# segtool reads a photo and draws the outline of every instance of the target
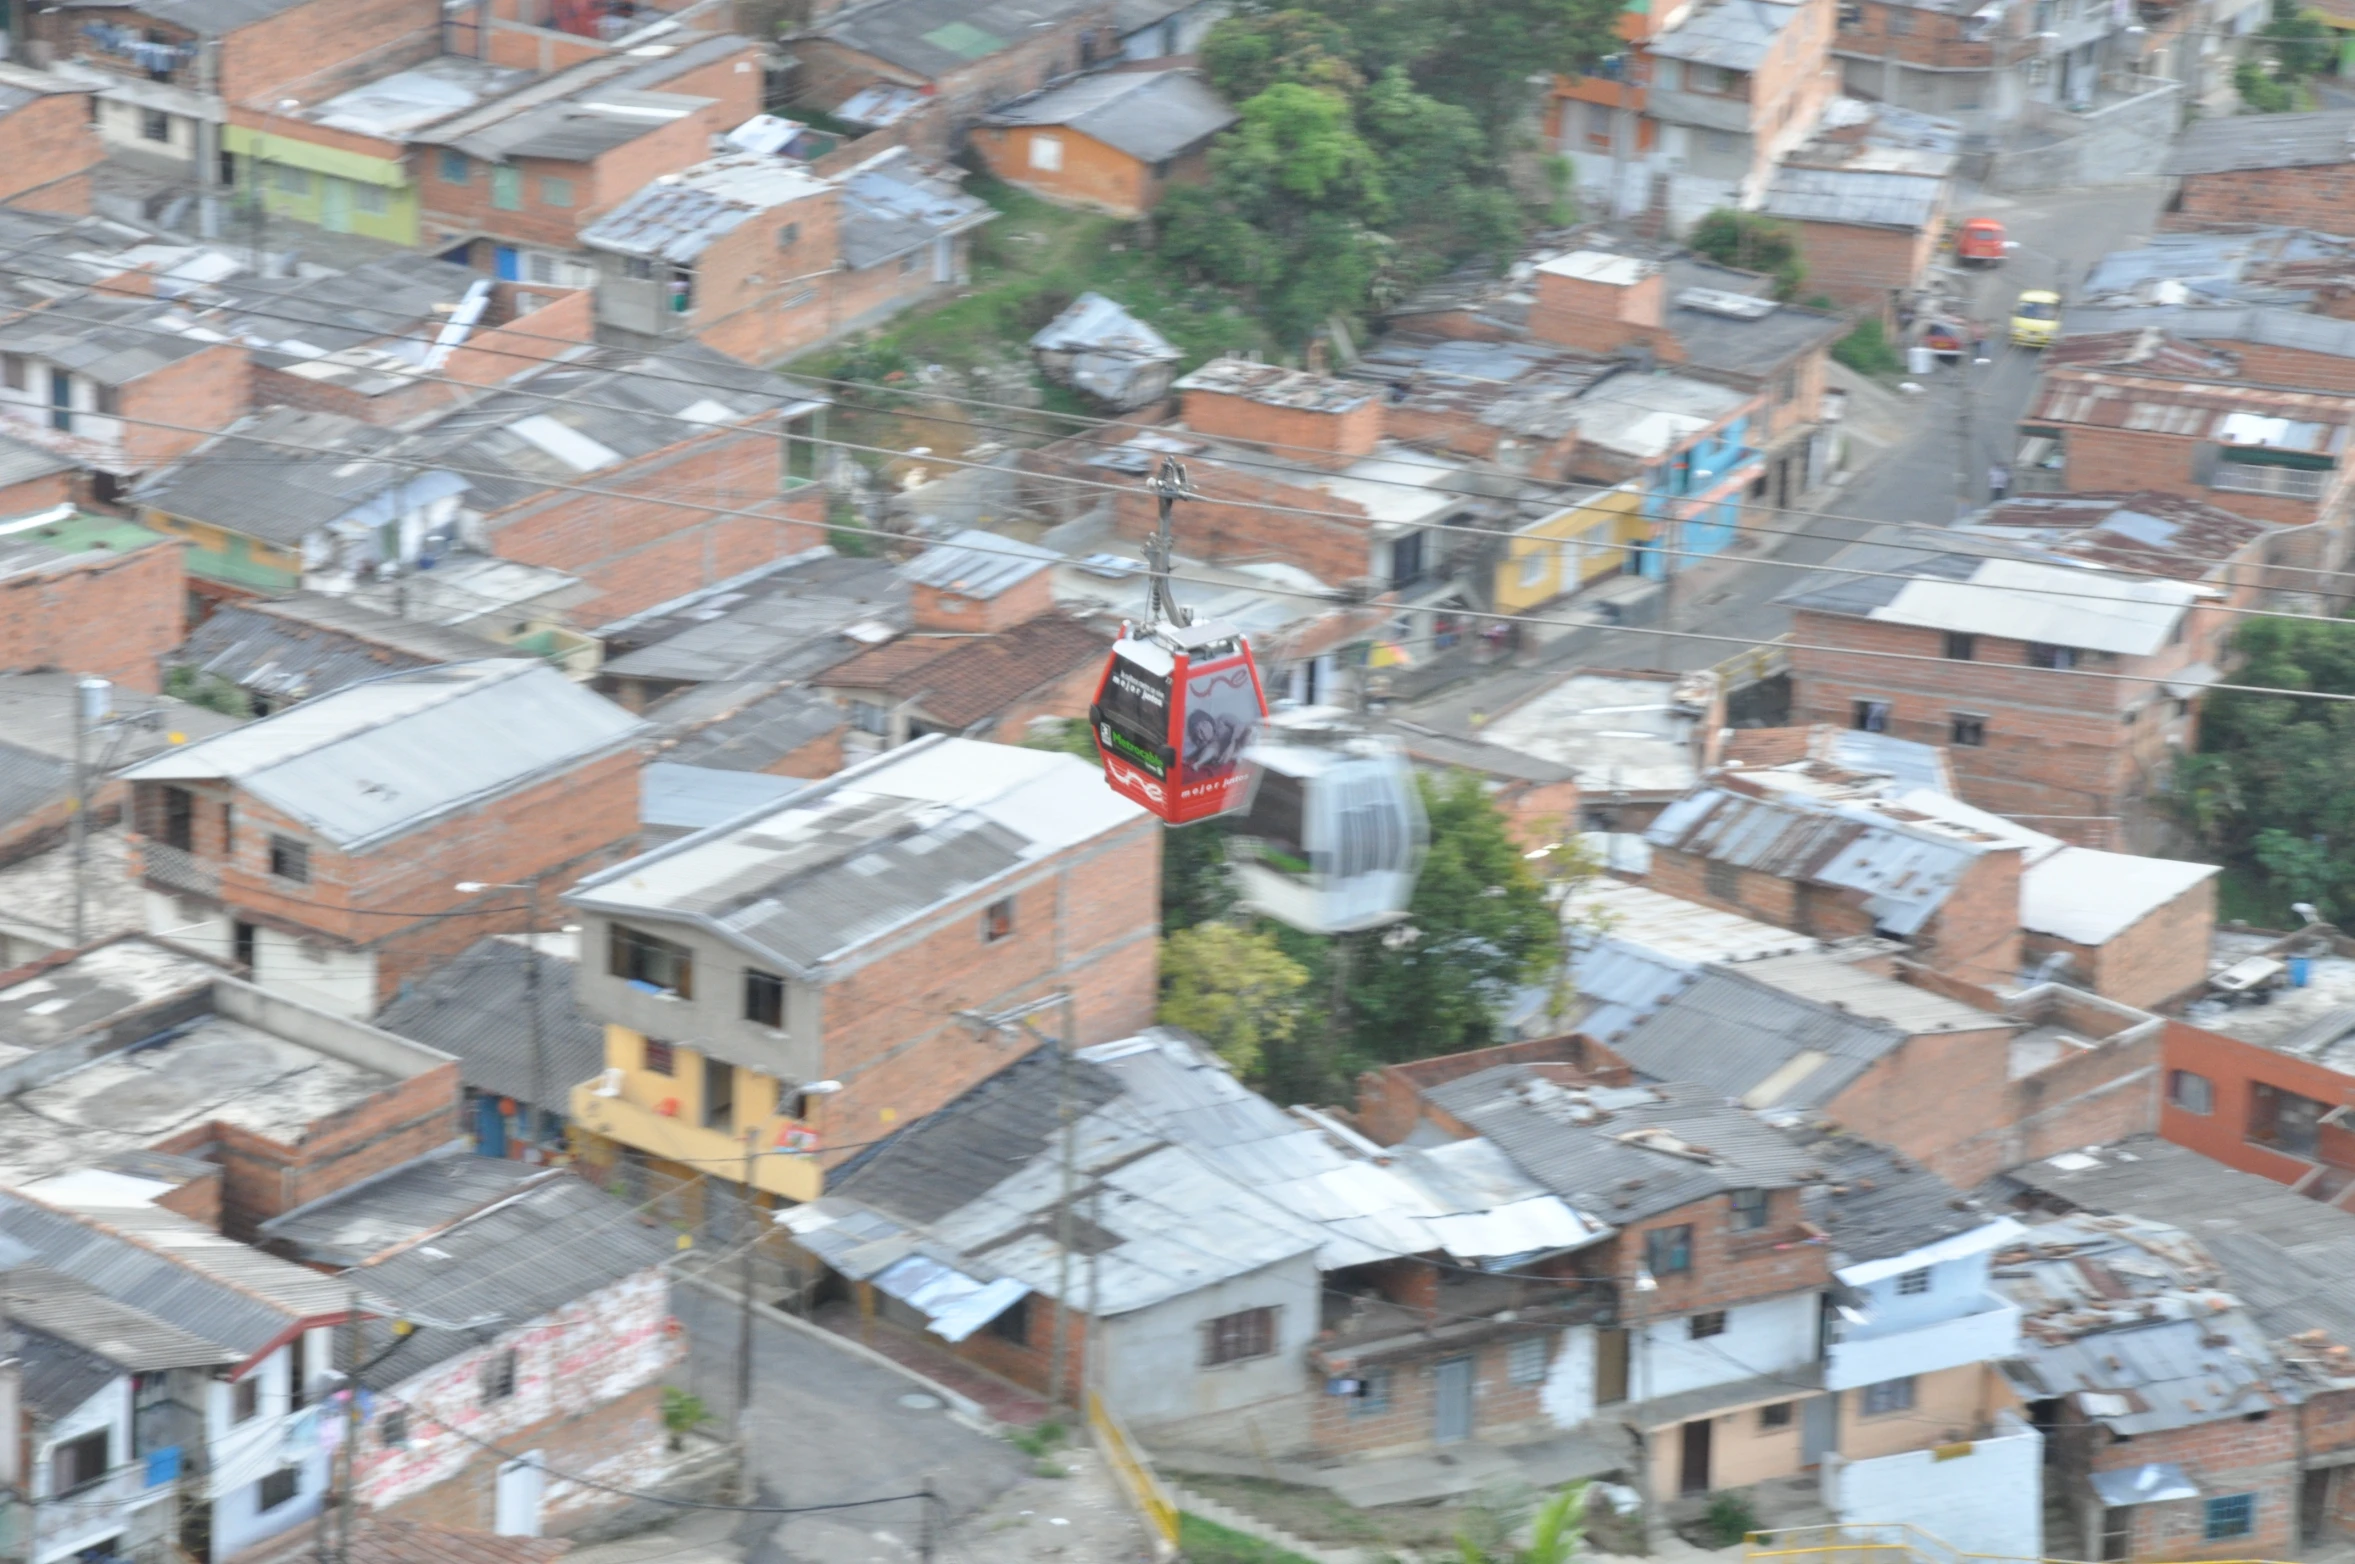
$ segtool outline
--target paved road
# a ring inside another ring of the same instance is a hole
[[[2019,198],[1963,193],[1954,205],[1957,216],[1998,216],[2021,246],[2002,268],[1956,274],[1972,315],[1989,325],[1991,363],[1936,371],[1923,383],[1916,434],[1895,446],[1821,504],[1821,515],[1771,517],[1757,554],[1708,562],[1672,589],[1668,626],[1754,641],[1770,640],[1788,628],[1788,616],[1772,600],[1877,523],[1904,522],[1941,526],[1987,498],[1987,467],[2013,453],[2016,426],[2036,382],[2039,354],[1997,343],[2018,291],[2076,285],[2096,258],[2152,234],[2162,192],[2156,182]],[[1467,732],[1472,714],[1499,710],[1569,666],[1693,669],[1721,662],[1738,648],[1719,642],[1592,629],[1567,634],[1528,662],[1405,704],[1403,714],[1442,730]]]

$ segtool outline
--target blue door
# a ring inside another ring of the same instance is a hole
[[[519,253],[514,247],[501,245],[495,248],[495,271],[499,280],[520,281]]]
[[[478,1154],[495,1158],[505,1158],[507,1154],[507,1124],[505,1116],[501,1111],[501,1099],[490,1094],[476,1097]]]

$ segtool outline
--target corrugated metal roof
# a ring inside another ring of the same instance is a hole
[[[2174,177],[2271,168],[2343,164],[2355,157],[2355,110],[2333,110],[2315,113],[2239,115],[2197,119],[2182,131],[2160,172]]]
[[[1033,350],[1106,355],[1124,360],[1175,362],[1184,356],[1166,338],[1118,304],[1093,291],[1085,292],[1029,341]]]
[[[949,237],[970,231],[996,219],[996,209],[961,190],[961,174],[952,167],[921,162],[903,146],[877,156],[848,172],[842,180],[840,235],[843,263],[854,270],[867,270]]]
[[[227,779],[349,851],[368,847],[473,801],[494,797],[630,743],[651,725],[570,681],[543,661],[501,659],[407,671],[345,687],[244,727],[167,752],[124,773],[134,780]]]
[[[237,1363],[242,1354],[110,1297],[87,1282],[42,1264],[23,1264],[0,1270],[0,1306],[10,1327],[41,1332],[94,1357],[115,1372],[210,1367]]]
[[[1907,1031],[1887,1023],[1843,1013],[1732,969],[1711,967],[1614,1042],[1613,1048],[1643,1075],[1660,1080],[1690,1080],[1757,1109],[1826,1106],[1870,1067],[1907,1040]]]
[[[538,962],[543,1066],[550,1091],[560,1103],[570,1087],[595,1075],[604,1065],[603,1029],[577,1012],[573,997],[576,962],[557,955],[533,951],[509,938],[495,936],[477,941],[457,958],[411,981],[377,1018],[378,1027],[457,1056],[464,1084],[490,1094],[531,1102],[536,1089],[529,1010],[526,1005],[528,963]]]
[[[1946,178],[1917,174],[1846,169],[1785,167],[1778,170],[1765,198],[1763,209],[1770,215],[1791,220],[1889,228],[1916,231],[1932,225],[1947,199],[1948,185]]]
[[[1065,23],[1087,10],[1096,0],[879,0],[841,15],[814,33],[932,81],[954,74],[974,62],[991,57]]]
[[[801,167],[772,158],[745,154],[714,159],[652,181],[580,231],[580,241],[586,248],[659,259],[682,265],[692,264],[708,246],[760,212],[825,195],[834,187]]]
[[[1150,165],[1189,153],[1238,121],[1237,113],[1191,70],[1108,72],[1086,76],[994,110],[982,119],[986,126],[1063,126]]]
[[[1723,0],[1650,40],[1646,51],[1662,58],[1703,63],[1740,71],[1756,70],[1799,14],[1803,7],[1774,0]]]
[[[116,1207],[85,1218],[0,1191],[0,1261],[35,1259],[170,1325],[235,1350],[243,1359],[273,1344],[298,1322],[323,1320],[345,1311],[350,1285],[271,1256],[158,1207]]]
[[[342,1270],[505,1199],[535,1180],[568,1175],[531,1164],[471,1154],[455,1146],[266,1221],[258,1229],[262,1242],[305,1262]]]
[[[968,597],[990,599],[1063,560],[1064,556],[1050,549],[982,529],[965,529],[930,546],[898,568],[900,577],[908,583],[952,591]]]
[[[635,1210],[567,1172],[532,1183],[491,1207],[429,1231],[415,1242],[358,1268],[338,1283],[362,1285],[398,1312],[454,1324],[483,1321],[482,1334],[509,1332],[629,1278],[662,1266],[675,1252],[670,1233],[651,1215]],[[407,1337],[371,1377],[388,1386],[477,1346],[477,1331],[426,1327]]]
[[[672,732],[685,731],[663,753],[672,762],[693,767],[768,773],[800,749],[847,728],[847,714],[834,704],[802,688],[787,688],[745,703],[716,719],[690,707],[696,704],[692,690],[656,711],[657,719],[678,718]]]
[[[665,761],[648,763],[641,773],[640,822],[647,827],[702,830],[759,809],[770,807],[811,785],[809,780],[769,775],[755,771],[706,767]]]
[[[215,610],[165,662],[170,668],[189,667],[224,679],[279,706],[322,694],[387,672],[497,656],[502,649],[493,643],[443,627],[385,618],[382,626],[397,643],[275,611],[275,605],[244,606],[232,600]]]

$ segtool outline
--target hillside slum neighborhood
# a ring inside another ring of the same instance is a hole
[[[1129,1564],[1323,1564],[1631,1558],[2355,1560],[2355,725],[2355,84],[2355,14],[2335,0],[1693,0],[1586,9],[1512,0],[70,0],[0,14],[0,1419],[0,1557],[26,1564]]]

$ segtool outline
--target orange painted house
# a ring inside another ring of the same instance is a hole
[[[969,143],[993,176],[1059,204],[1091,208],[1134,219],[1155,208],[1168,185],[1206,177],[1210,141],[1237,121],[1233,109],[1191,71],[1167,71],[1093,74],[1041,92],[985,116]]]

